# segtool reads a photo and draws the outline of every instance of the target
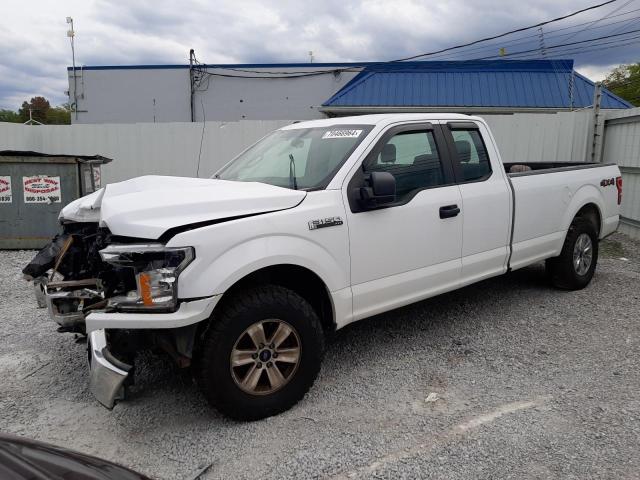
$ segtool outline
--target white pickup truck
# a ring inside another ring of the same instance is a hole
[[[100,402],[111,409],[132,379],[135,353],[149,349],[167,352],[180,367],[190,367],[206,399],[224,414],[237,419],[257,419],[283,412],[300,400],[312,385],[322,363],[325,334],[353,322],[545,260],[551,284],[564,289],[582,289],[592,280],[598,256],[598,241],[617,229],[622,191],[620,172],[616,165],[555,163],[503,163],[488,126],[482,118],[454,114],[390,114],[328,119],[291,124],[268,135],[219,170],[211,179],[146,176],[111,185],[67,205],[60,214],[64,232],[38,254],[23,272],[42,289],[51,315],[63,331],[88,334],[91,389]]]

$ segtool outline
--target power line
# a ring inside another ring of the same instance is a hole
[[[619,39],[607,42],[603,42],[589,46],[579,47],[566,49],[558,51],[553,53],[554,56],[563,55],[570,53],[585,53],[593,51],[603,50],[609,48],[617,48],[621,46],[629,45],[635,43],[639,43],[635,41],[631,42],[627,42],[627,40],[640,39],[640,36],[634,36],[623,39],[624,43],[620,43]],[[537,52],[532,52],[527,54],[522,55],[512,54],[516,59],[531,58],[537,56]],[[602,48],[598,48],[600,45],[616,44],[612,47]],[[597,48],[590,48],[595,47]]]
[[[287,75],[313,73],[310,71],[277,71],[265,72],[257,70],[227,67],[220,65],[205,65],[203,67],[247,73],[252,73],[268,75]],[[593,24],[594,20],[560,28],[549,30],[545,30],[544,36],[547,41],[552,38],[561,38],[572,34],[573,32],[557,35],[549,35],[554,33],[577,28],[581,26]],[[518,40],[537,38],[540,34],[536,34],[517,37],[505,43],[494,43],[502,47],[511,47],[531,43],[526,41],[518,42]],[[624,19],[599,25],[589,29],[591,30],[604,28],[622,23],[627,23],[635,20],[639,20],[640,16],[633,17]],[[631,14],[640,11],[640,7],[613,15],[607,15],[606,18],[611,19]],[[469,53],[488,49],[492,47],[484,45],[480,47],[469,49],[459,53],[461,55],[465,55]],[[338,71],[356,71],[352,69],[360,68],[356,65],[342,69]],[[327,70],[317,70],[314,72],[327,73],[336,71],[336,69],[329,69]],[[449,57],[446,53],[433,55],[434,58]],[[372,62],[367,62],[359,66],[363,67]],[[628,5],[624,3],[623,7]]]
[[[571,13],[529,26],[519,28],[506,32],[488,37],[442,49],[384,62],[378,62],[357,64],[347,68],[341,68],[330,70],[302,71],[296,72],[286,72],[286,75],[282,72],[275,74],[281,76],[263,76],[271,74],[265,72],[253,71],[247,71],[247,73],[261,73],[262,75],[251,76],[247,75],[237,75],[209,72],[204,69],[200,72],[204,75],[232,78],[276,79],[309,77],[318,75],[335,74],[348,71],[354,72],[365,66],[371,66],[402,62],[439,54],[459,49],[497,39],[516,33],[536,28],[563,20],[578,15],[587,11],[593,10],[618,1],[619,0],[608,0],[608,1],[578,10]],[[206,69],[206,65],[198,64]]]
[[[619,11],[634,1],[635,0],[628,0],[627,2],[612,11],[606,15],[592,22],[588,26],[581,30],[577,32],[572,33],[565,41],[575,37],[581,33],[590,29],[595,25],[605,19],[610,17],[610,15]]]
[[[480,47],[459,52],[460,55],[466,55],[472,52],[483,51],[497,46],[504,47],[513,47],[517,45],[525,45],[533,42],[533,40],[519,42],[516,40],[529,39],[533,39],[539,37],[539,34],[534,34],[515,38],[515,39],[505,43],[496,43],[492,45],[484,45]],[[544,34],[546,40],[553,38],[562,38],[572,34],[568,33],[557,35],[548,35],[552,33],[578,27],[593,22],[586,22],[584,23],[553,30],[546,30]],[[600,25],[591,29],[593,30],[603,28],[622,23],[628,23],[634,20],[640,19],[640,15],[634,17],[625,19]],[[433,57],[433,58],[444,57],[448,57],[448,54],[441,54]],[[640,11],[640,9],[636,9],[624,13],[623,15],[637,11]]]
[[[609,1],[588,7],[571,13],[566,15],[525,27],[518,28],[504,33],[484,38],[463,44],[458,45],[435,51],[420,54],[395,60],[392,62],[400,62],[437,54],[469,46],[507,36],[511,34],[528,30],[566,19],[587,11],[593,10],[612,3],[618,0],[609,0]]]
[[[626,35],[633,33],[640,32],[640,29],[637,29],[626,32],[617,34],[603,36],[590,39],[567,43],[554,45],[545,47],[547,51],[548,50],[556,48],[584,43],[591,42],[598,40],[621,36]],[[518,52],[514,52],[508,56],[532,52],[538,52],[539,48],[525,50]],[[500,56],[499,55],[495,55],[492,56],[476,59],[479,60],[493,59]]]

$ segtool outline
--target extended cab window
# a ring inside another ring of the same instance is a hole
[[[401,132],[388,139],[377,156],[368,160],[364,165],[365,173],[376,171],[385,171],[393,174],[396,180],[396,200],[401,201],[411,193],[416,190],[445,184],[443,168],[432,131],[428,130]]]
[[[462,177],[462,181],[470,181],[477,180],[489,175],[491,172],[491,168],[488,154],[481,136],[478,130],[470,130],[456,129],[451,132],[453,137],[455,148],[457,152]]]

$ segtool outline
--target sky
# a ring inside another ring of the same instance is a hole
[[[508,0],[373,0],[274,1],[264,0],[3,0],[0,21],[0,108],[17,110],[23,101],[37,95],[45,96],[55,106],[68,100],[64,93],[68,88],[66,69],[72,63],[66,16],[74,17],[76,65],[188,64],[189,49],[193,48],[202,63],[239,63],[308,62],[310,50],[316,62],[335,62],[384,61],[436,50],[551,19],[605,1],[601,0],[530,0],[523,2]],[[617,0],[611,4],[544,27],[542,34],[545,47],[640,29],[640,0]],[[574,58],[578,71],[593,80],[601,80],[615,65],[640,61],[639,33],[624,35],[601,40],[596,44],[579,44],[545,51],[549,58]],[[509,37],[426,59],[451,60],[479,58],[497,54],[500,47],[505,47],[510,54],[540,47],[539,31],[531,30]],[[539,51],[525,57],[540,56]]]

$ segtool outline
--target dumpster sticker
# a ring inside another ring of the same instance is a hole
[[[95,189],[97,190],[101,188],[101,171],[99,166],[93,166],[92,168],[94,180]]]
[[[26,203],[61,203],[60,176],[55,176],[37,175],[38,176],[23,177],[24,201]]]
[[[0,176],[0,203],[12,203],[12,198],[11,177],[9,176]]]

